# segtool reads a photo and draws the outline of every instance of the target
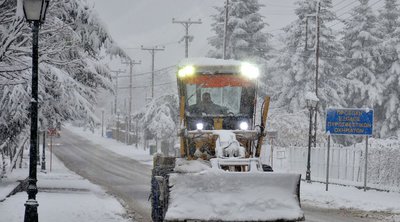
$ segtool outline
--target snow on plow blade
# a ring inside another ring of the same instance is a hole
[[[219,170],[211,170],[198,173],[171,173],[169,178],[170,192],[170,198],[167,211],[165,217],[165,221],[270,221],[295,221],[304,220],[304,214],[301,209],[299,199],[300,175],[296,174],[287,174],[260,172],[255,173],[243,172],[227,172]]]

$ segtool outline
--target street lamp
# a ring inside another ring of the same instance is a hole
[[[116,140],[119,141],[120,141],[120,111],[121,110],[117,109],[117,125],[116,123],[117,131]]]
[[[33,33],[32,42],[32,84],[31,88],[32,93],[31,106],[31,121],[30,144],[30,155],[28,187],[27,189],[28,199],[25,204],[25,213],[24,222],[38,222],[38,215],[37,208],[39,204],[36,200],[36,195],[38,191],[36,181],[37,183],[37,156],[38,148],[37,144],[38,128],[38,38],[40,25],[44,22],[47,9],[50,0],[23,0],[23,9],[26,20],[30,23],[32,23],[32,35]]]
[[[312,133],[313,129],[313,120],[314,112],[316,112],[316,110],[319,100],[317,96],[313,93],[309,92],[306,95],[306,105],[309,110],[310,114],[309,115],[309,126],[308,145],[307,164],[306,177],[306,181],[311,184],[311,168],[310,162],[311,150],[311,144],[316,142],[315,134]]]
[[[101,130],[101,134],[103,138],[104,136],[104,113],[105,111],[103,107],[101,110],[102,115],[101,113],[101,127],[102,129]]]
[[[46,161],[45,156],[46,138],[45,140],[46,134],[46,130],[43,129],[42,131],[43,135],[42,144],[42,159],[41,168],[41,172],[46,173]]]

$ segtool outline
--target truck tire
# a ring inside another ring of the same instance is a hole
[[[152,210],[151,215],[153,222],[160,222],[164,221],[165,214],[168,208],[169,192],[169,174],[172,173],[175,166],[175,157],[164,157],[159,155],[155,155],[153,162],[153,167],[151,181],[151,191],[150,195],[151,203]]]

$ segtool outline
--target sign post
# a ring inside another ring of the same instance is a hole
[[[328,140],[327,155],[327,159],[326,163],[327,161],[326,174],[326,191],[328,191],[329,177],[329,168],[330,152],[330,144],[331,136],[332,135],[328,134]]]
[[[329,163],[330,141],[330,135],[353,135],[366,136],[365,166],[364,175],[364,191],[366,191],[367,176],[368,156],[368,138],[372,135],[373,129],[373,119],[374,113],[373,109],[365,108],[367,109],[356,109],[334,108],[327,109],[326,122],[326,132],[328,135],[327,168],[326,189],[328,191]]]
[[[365,159],[365,163],[364,178],[364,193],[366,190],[367,178],[367,174],[368,158],[368,136],[366,136],[366,144]]]

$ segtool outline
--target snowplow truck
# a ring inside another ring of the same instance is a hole
[[[180,157],[169,157],[158,154],[154,155],[151,185],[152,220],[157,222],[164,221],[295,221],[304,220],[304,214],[300,206],[300,174],[276,173],[261,164],[260,155],[263,141],[266,134],[266,123],[270,100],[267,96],[262,103],[261,108],[257,109],[257,78],[259,74],[258,68],[251,64],[238,61],[206,58],[184,59],[178,66],[177,76],[179,99],[180,127],[179,131],[180,141]]]

